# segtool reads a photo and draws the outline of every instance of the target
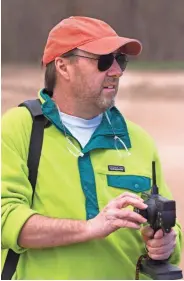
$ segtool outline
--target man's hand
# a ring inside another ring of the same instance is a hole
[[[149,257],[155,260],[163,260],[168,259],[173,252],[176,245],[176,234],[173,228],[170,232],[171,233],[165,233],[165,235],[161,229],[156,232],[155,235],[154,234],[154,232],[152,228],[148,226],[144,226],[141,231],[144,242],[145,241],[148,252]]]
[[[143,209],[147,208],[147,205],[143,203],[142,199],[136,195],[132,193],[124,193],[110,202],[96,217],[88,221],[84,220],[63,219],[57,218],[52,218],[36,214],[30,217],[24,224],[20,232],[18,239],[18,243],[20,247],[27,248],[32,248],[36,249],[41,248],[47,248],[73,244],[78,243],[89,241],[93,239],[105,237],[114,231],[122,227],[138,229],[140,228],[140,224],[146,221],[142,216],[128,209],[122,209],[129,205]]]
[[[102,238],[107,236],[120,228],[127,228],[140,229],[140,224],[146,222],[146,219],[132,210],[124,208],[128,206],[136,207],[140,209],[146,209],[147,205],[143,203],[143,199],[135,194],[126,192],[116,198],[109,202],[109,203],[96,217],[92,219],[87,221],[87,230],[91,238],[91,239]]]

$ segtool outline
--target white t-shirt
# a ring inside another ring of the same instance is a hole
[[[64,112],[59,112],[62,122],[66,127],[79,142],[83,148],[87,144],[91,137],[94,132],[98,126],[101,122],[103,114],[101,114],[92,119],[88,120],[77,117],[63,113]]]

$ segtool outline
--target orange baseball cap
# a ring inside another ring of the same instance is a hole
[[[120,48],[120,51],[129,55],[137,55],[141,52],[142,48],[141,43],[137,40],[124,37],[120,37],[108,24],[100,20],[92,18],[79,16],[73,16],[63,20],[59,23],[50,31],[44,51],[42,62],[44,66],[45,65],[54,60],[56,57],[66,53],[76,48],[91,53],[99,55],[103,55],[108,54]]]

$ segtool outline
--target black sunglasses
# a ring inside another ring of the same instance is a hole
[[[116,53],[109,53],[111,54],[103,55],[98,56],[100,57],[94,58],[86,56],[84,56],[76,54],[72,54],[72,56],[77,56],[90,59],[97,60],[98,60],[98,70],[101,71],[105,71],[109,69],[112,65],[114,61],[115,58],[120,67],[122,71],[124,71],[127,65],[128,61],[127,55],[126,54]]]

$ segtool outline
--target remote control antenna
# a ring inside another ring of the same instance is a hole
[[[156,195],[157,193],[158,195],[158,187],[156,183],[156,174],[155,161],[153,161],[152,164],[152,188],[151,193]]]

